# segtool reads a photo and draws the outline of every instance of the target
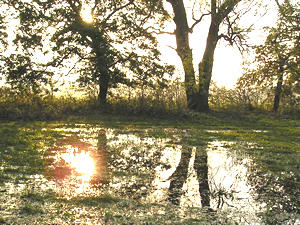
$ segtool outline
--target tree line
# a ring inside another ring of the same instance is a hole
[[[29,1],[19,0],[2,0],[0,4],[1,11],[0,18],[0,56],[2,69],[1,73],[5,78],[7,84],[15,91],[29,90],[35,93],[41,92],[43,87],[47,86],[53,89],[54,85],[53,77],[59,73],[68,76],[79,75],[78,83],[80,87],[98,86],[98,103],[100,107],[105,107],[109,90],[121,84],[133,87],[140,85],[148,87],[159,86],[167,86],[169,82],[164,75],[171,75],[175,72],[174,66],[164,63],[159,50],[158,35],[162,33],[168,33],[176,38],[176,52],[180,59],[184,74],[184,87],[188,109],[200,112],[210,111],[209,101],[212,73],[214,61],[214,54],[219,42],[224,41],[237,47],[242,52],[252,50],[256,51],[254,60],[248,62],[248,67],[236,85],[245,90],[261,87],[269,87],[274,92],[273,111],[277,111],[280,104],[280,99],[283,94],[290,96],[300,93],[299,46],[299,29],[300,7],[296,1],[286,0],[282,3],[275,0],[278,12],[278,19],[275,26],[266,28],[267,37],[264,44],[253,46],[247,45],[247,35],[255,24],[244,28],[239,22],[251,10],[260,8],[265,1],[247,0],[208,0],[204,1],[162,0],[114,0],[110,1],[94,0],[33,0]],[[190,34],[197,30],[202,28],[198,25],[207,17],[210,23],[208,32],[200,30],[202,35],[206,37],[206,46],[202,57],[196,69],[194,65],[194,53],[190,45]],[[93,21],[85,21],[82,11],[83,7],[89,7]],[[167,32],[166,24],[171,21],[175,26],[175,31]],[[9,21],[15,21],[15,31],[10,31]],[[7,51],[9,45],[13,45],[14,51]],[[13,33],[13,42],[9,44],[9,37]],[[172,10],[166,10],[166,5],[170,5]],[[187,3],[194,7],[187,7]],[[42,58],[36,57],[42,54]]]

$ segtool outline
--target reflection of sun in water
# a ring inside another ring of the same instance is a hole
[[[81,10],[80,13],[80,15],[83,21],[87,23],[93,23],[93,21],[92,8],[90,6],[86,5],[84,5]]]
[[[88,181],[92,178],[91,177],[95,172],[95,166],[93,158],[91,157],[89,152],[85,152],[83,151],[79,153],[77,148],[76,148],[72,151],[62,154],[62,159],[67,163],[79,174],[82,181]]]

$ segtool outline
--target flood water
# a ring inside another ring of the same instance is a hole
[[[300,224],[299,205],[299,186],[295,183],[291,184],[290,189],[284,185],[287,178],[293,179],[294,173],[282,174],[282,179],[271,174],[258,163],[256,159],[246,152],[254,148],[260,149],[255,143],[242,143],[213,140],[196,145],[183,141],[190,138],[189,131],[177,129],[166,129],[167,137],[154,137],[149,129],[126,131],[119,129],[104,128],[95,126],[78,124],[75,129],[62,126],[52,129],[64,135],[56,141],[56,143],[45,151],[47,161],[43,173],[31,177],[34,186],[44,190],[50,190],[55,192],[58,198],[68,200],[76,198],[97,198],[108,194],[116,198],[133,200],[143,205],[156,204],[176,208],[178,215],[184,217],[188,209],[205,209],[212,215],[221,214],[226,217],[223,221],[233,221],[239,224]],[[156,214],[165,214],[165,210],[159,210]],[[219,131],[205,131],[210,134]],[[272,210],[277,213],[271,215]],[[256,130],[252,132],[265,132]],[[23,188],[19,184],[18,188]]]

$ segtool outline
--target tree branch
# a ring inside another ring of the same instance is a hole
[[[226,0],[219,8],[217,13],[216,16],[218,20],[218,23],[221,23],[224,19],[234,8],[241,0]]]
[[[152,27],[147,27],[149,28],[145,28],[147,29],[145,30],[152,29],[151,33],[154,33],[158,35],[164,34],[175,35],[175,31],[171,32],[163,31],[156,31],[158,30]]]
[[[77,63],[78,63],[83,59],[79,59],[79,61],[78,59],[67,73],[65,76],[68,76],[75,67]]]
[[[134,0],[130,0],[127,4],[124,5],[114,9],[103,21],[102,24],[106,24],[109,19],[116,13],[124,8],[125,8],[130,5],[134,3]]]
[[[204,15],[203,13],[199,19],[195,19],[193,16],[193,18],[195,21],[191,27],[189,28],[189,32],[192,33],[195,26],[201,22],[204,17],[209,15],[212,13],[205,13]]]
[[[99,0],[95,0],[95,1],[94,5],[92,9],[92,13],[93,15],[99,3]]]
[[[233,22],[229,20],[231,19],[227,16],[225,22],[226,20],[227,28],[227,34],[222,34],[218,35],[218,39],[224,38],[223,39],[226,41],[232,46],[235,45],[237,46],[240,52],[241,52],[245,51],[245,47],[249,47],[249,45],[245,43],[245,38],[243,34],[249,32],[253,25],[251,26],[247,29],[239,29],[234,27],[234,23],[235,25],[236,21],[238,18],[235,18]]]
[[[131,53],[125,58],[121,58],[115,62],[111,63],[113,64],[108,65],[108,69],[109,68],[121,62],[125,62],[132,58],[132,56],[136,55],[136,54],[132,52],[133,53]]]

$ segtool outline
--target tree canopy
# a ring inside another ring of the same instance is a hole
[[[295,5],[290,1],[286,0],[283,4],[279,4],[277,0],[278,8],[278,20],[276,26],[266,28],[268,35],[264,44],[258,45],[254,47],[256,56],[253,62],[250,63],[256,66],[251,69],[246,70],[245,74],[239,79],[239,85],[244,87],[251,86],[255,89],[255,86],[264,86],[273,89],[273,94],[274,98],[273,105],[273,111],[277,111],[280,103],[280,98],[283,94],[292,98],[295,93],[299,93],[300,77],[300,61],[299,63],[300,55],[300,47],[299,43],[300,33],[299,19],[300,13],[300,9],[295,2]]]
[[[19,0],[2,2],[16,11],[18,24],[14,43],[17,47],[17,51],[5,59],[7,69],[5,73],[8,80],[13,85],[19,80],[21,84],[25,80],[37,87],[42,83],[47,83],[55,73],[59,70],[70,76],[72,71],[80,74],[79,80],[82,85],[97,84],[100,90],[98,98],[100,103],[105,103],[108,89],[119,83],[130,85],[141,83],[150,84],[155,78],[162,79],[165,73],[172,73],[172,67],[163,64],[160,60],[160,53],[157,49],[157,41],[152,31],[160,28],[160,24],[168,17],[159,1],[146,1],[142,0],[136,1],[131,0],[111,1],[92,0],[88,1],[74,0],[35,0],[31,1]],[[86,22],[84,12],[87,12],[92,19]],[[35,59],[36,55],[43,55],[42,59]]]

